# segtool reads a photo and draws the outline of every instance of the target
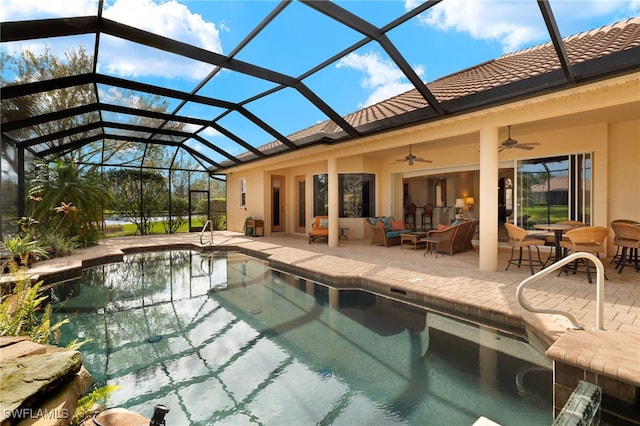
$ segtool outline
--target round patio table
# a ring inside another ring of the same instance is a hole
[[[542,230],[551,231],[554,233],[555,247],[555,253],[553,257],[553,263],[559,261],[563,256],[560,245],[562,238],[563,233],[569,230],[576,228],[575,225],[562,224],[552,223],[546,224],[537,224],[533,225],[533,228]]]

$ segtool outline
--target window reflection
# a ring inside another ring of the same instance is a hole
[[[584,153],[565,156],[543,158],[519,161],[517,169],[517,187],[518,191],[516,221],[519,226],[530,229],[537,223],[553,223],[564,220],[577,220],[590,224],[591,196],[591,154]]]
[[[339,208],[339,217],[363,217],[374,216],[375,196],[375,174],[338,174]],[[313,197],[314,203],[313,207],[314,215],[328,215],[328,176],[324,174],[314,176],[313,191]]]

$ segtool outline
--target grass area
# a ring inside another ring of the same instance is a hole
[[[554,205],[548,206],[545,204],[541,205],[533,205],[522,208],[520,212],[523,215],[528,215],[529,217],[527,221],[529,224],[536,223],[534,224],[547,223],[553,223],[564,220],[567,220],[568,216],[568,206],[564,205]]]
[[[109,225],[104,227],[105,237],[116,237],[137,235],[137,228],[135,224],[131,223],[126,223],[121,225]],[[162,222],[154,222],[152,225],[151,234],[165,234],[166,232]],[[182,233],[189,232],[189,226],[187,221],[177,229],[177,233]],[[195,220],[193,224],[196,226],[200,226],[205,225],[203,221]]]

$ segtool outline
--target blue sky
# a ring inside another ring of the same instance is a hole
[[[513,51],[550,41],[543,20],[535,0],[445,0],[429,11],[390,31],[388,36],[423,81],[430,81]],[[225,1],[193,0],[187,1],[105,0],[104,17],[227,55],[275,8],[277,1]],[[271,25],[237,54],[236,58],[295,77],[361,39],[362,35],[335,22],[302,3],[293,2],[275,19],[276,25]],[[410,83],[377,44],[369,43],[342,60],[334,63],[304,80],[305,84],[342,116],[410,89]],[[189,92],[212,70],[211,66],[103,35],[100,42],[99,72]],[[640,15],[640,0],[549,0],[562,35],[566,36]],[[265,99],[246,104],[246,108],[285,136],[328,118],[294,90],[286,89]],[[10,21],[96,14],[97,0],[0,0],[0,21]],[[221,72],[198,93],[210,97],[238,102],[275,86],[271,83],[229,71]],[[376,1],[336,0],[336,4],[362,17],[377,27],[384,26],[416,5],[417,0],[395,1]],[[94,35],[4,44],[1,48],[8,52],[26,48],[37,52],[47,46],[57,53],[83,44],[88,52],[93,52]],[[219,122],[255,146],[270,142],[274,138],[233,112]],[[223,111],[190,103],[179,114],[211,119]],[[235,154],[245,151],[211,129],[206,129],[201,135]],[[114,88],[102,87],[101,99],[117,103],[132,103]],[[175,100],[170,100],[170,110],[178,104]]]

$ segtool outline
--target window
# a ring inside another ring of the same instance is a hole
[[[246,197],[247,187],[246,178],[241,178],[240,181],[240,207],[242,208],[246,208]]]
[[[375,205],[375,175],[371,174],[338,174],[339,217],[366,217],[374,215]],[[325,173],[321,175],[315,175],[313,179],[313,209],[314,215],[328,215],[328,177]]]
[[[591,154],[586,153],[564,156],[534,159],[518,162],[517,185],[518,192],[517,205],[519,221],[518,225],[523,227],[530,228],[537,223],[552,223],[564,220],[579,220],[589,225],[591,221]]]

